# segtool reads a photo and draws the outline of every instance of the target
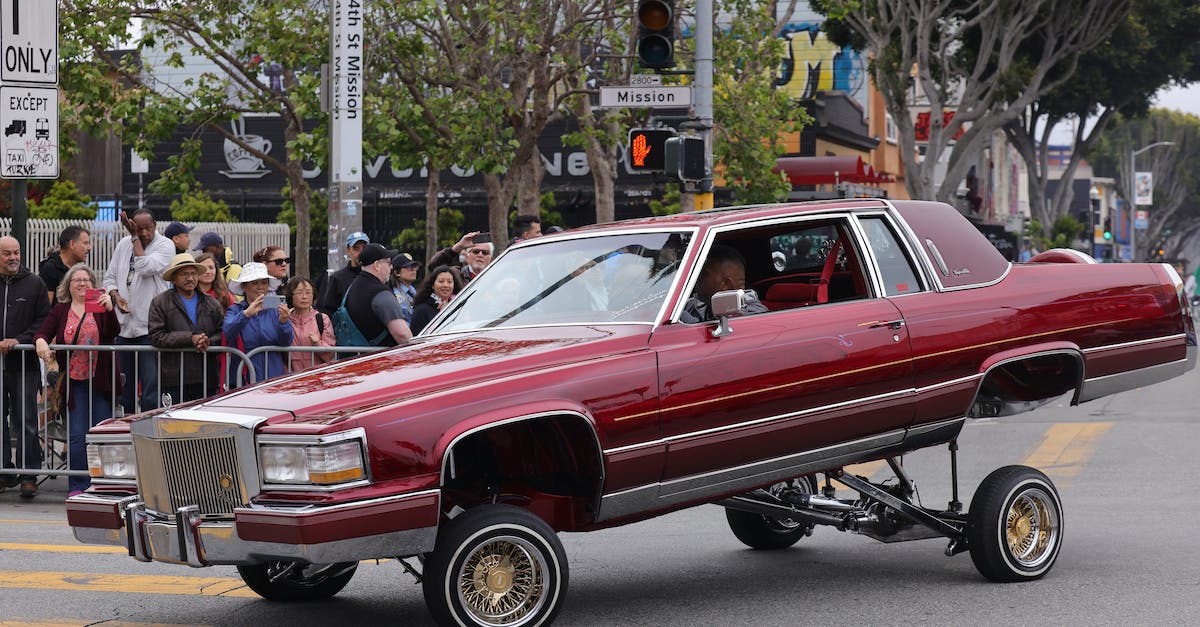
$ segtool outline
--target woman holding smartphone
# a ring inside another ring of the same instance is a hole
[[[278,279],[269,275],[264,264],[256,262],[246,263],[238,278],[229,282],[229,290],[235,294],[244,295],[244,300],[231,306],[226,312],[223,328],[227,343],[244,352],[248,352],[262,346],[288,347],[292,345],[293,333],[290,318],[290,310],[279,295],[275,293],[279,286]],[[287,373],[283,352],[266,352],[253,357],[251,361],[257,374],[257,382]],[[236,379],[237,360],[231,360],[228,380],[232,388],[250,381],[247,373],[243,372],[241,380]]]
[[[120,329],[111,298],[101,289],[97,275],[85,263],[77,263],[69,269],[55,291],[57,304],[52,308],[35,336],[35,346],[38,356],[48,363],[56,359],[60,378],[66,381],[63,391],[68,420],[68,455],[70,470],[87,470],[85,435],[90,427],[112,416],[114,397],[121,389],[113,352],[71,351],[57,354],[49,348],[49,343],[91,346],[113,344]],[[87,489],[91,481],[86,476],[70,476],[67,481],[71,496]]]

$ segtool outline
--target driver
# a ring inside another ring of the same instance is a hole
[[[713,294],[727,290],[745,289],[745,260],[737,249],[728,245],[719,244],[712,246],[698,279],[695,294],[686,302],[680,317],[680,322],[693,323],[715,320],[711,313],[710,300]],[[753,290],[746,290],[745,314],[765,313],[769,310],[759,300]]]

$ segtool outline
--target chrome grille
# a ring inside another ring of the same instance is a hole
[[[234,508],[243,504],[241,495],[245,493],[239,470],[234,436],[225,437],[150,439],[135,438],[135,447],[142,446],[138,451],[139,471],[139,484],[143,499],[150,508],[166,513],[173,513],[183,506],[197,505],[201,514],[231,514]],[[147,476],[153,467],[159,481]],[[149,462],[152,457],[154,461],[143,468],[143,459]]]

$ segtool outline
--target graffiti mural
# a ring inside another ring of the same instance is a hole
[[[851,49],[837,46],[831,42],[817,23],[789,24],[784,30],[782,36],[788,40],[787,56],[776,79],[776,86],[786,89],[793,99],[810,99],[819,91],[839,90],[845,92],[865,107],[867,101],[865,64],[859,53]]]

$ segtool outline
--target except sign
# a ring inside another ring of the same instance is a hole
[[[0,4],[0,42],[2,49],[0,56],[0,80],[6,82],[21,82],[45,84],[57,84],[58,34],[57,0],[3,0]]]
[[[619,108],[623,107],[638,108],[675,108],[692,106],[692,88],[687,86],[634,87],[630,86],[601,86],[599,108]]]
[[[0,128],[3,132],[0,136],[0,172],[3,178],[57,178],[59,174],[58,143],[58,88],[32,87],[21,87],[5,85],[0,87]]]

